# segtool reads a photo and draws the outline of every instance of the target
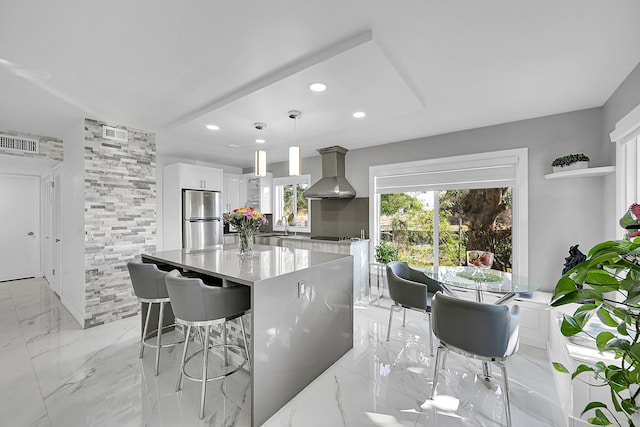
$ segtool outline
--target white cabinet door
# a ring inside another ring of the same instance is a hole
[[[264,213],[272,214],[273,183],[272,173],[267,173],[267,176],[263,177],[257,177],[253,174],[246,174],[241,177],[241,186],[243,181],[245,182],[244,189],[246,192],[246,203],[247,205]],[[242,203],[244,198],[239,201]]]
[[[183,189],[208,190],[213,191],[222,191],[222,170],[220,169],[196,165],[180,164],[179,171],[179,175],[180,187]]]
[[[241,204],[240,199],[240,175],[236,174],[224,173],[223,178],[223,208],[225,212],[228,212],[239,207],[243,206],[246,201]]]
[[[190,165],[180,165],[179,170],[179,178],[180,188],[185,189],[193,189],[198,190],[202,189],[202,180],[199,174],[197,167]]]
[[[221,169],[198,166],[199,170],[199,174],[203,183],[202,190],[217,191],[223,191],[223,175]]]

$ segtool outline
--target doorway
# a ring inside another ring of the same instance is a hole
[[[42,276],[41,265],[40,236],[40,177],[29,175],[16,175],[0,174],[0,243],[0,281],[12,280],[31,277]]]
[[[49,283],[50,287],[58,296],[62,296],[62,284],[61,275],[62,271],[61,256],[62,251],[61,232],[61,195],[60,174],[59,167],[56,167],[51,170],[51,174],[43,180],[44,190],[44,197],[43,202],[45,205],[43,210],[44,220],[44,228],[43,232],[44,236],[43,244],[44,264],[44,275]]]

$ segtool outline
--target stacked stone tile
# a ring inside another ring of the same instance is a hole
[[[63,161],[63,141],[56,138],[19,132],[8,130],[0,129],[0,134],[20,138],[34,140],[39,142],[39,152],[37,153],[25,152],[17,150],[11,150],[0,148],[0,154],[34,158],[50,159],[57,161]]]
[[[156,154],[154,133],[128,128],[128,141],[124,143],[102,138],[102,125],[108,124],[85,118],[84,162],[85,166],[84,188],[85,194],[85,329],[94,326],[135,315],[140,308],[133,294],[126,263],[142,253],[155,251],[156,241]]]

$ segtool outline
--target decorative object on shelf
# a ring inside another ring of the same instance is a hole
[[[577,154],[572,154],[556,158],[552,163],[553,171],[554,173],[559,172],[566,171],[570,170],[583,169],[588,167],[589,157],[588,157],[582,153]]]
[[[301,151],[299,146],[289,146],[289,176],[301,176]],[[297,131],[297,120],[301,117],[302,113],[297,110],[290,110],[288,113],[288,117],[294,120],[294,140],[295,142]]]
[[[250,255],[253,250],[253,235],[258,232],[261,226],[267,223],[267,219],[261,212],[249,207],[241,207],[223,215],[224,223],[235,227],[238,232],[239,238],[238,246],[240,255]]]
[[[589,383],[596,387],[609,387],[613,408],[602,402],[589,402],[581,414],[589,413],[595,415],[587,421],[595,425],[623,424],[620,419],[612,419],[608,417],[627,419],[629,425],[637,425],[640,417],[640,390],[638,386],[640,366],[640,265],[633,262],[640,253],[640,236],[635,232],[640,226],[640,206],[634,203],[620,221],[620,225],[629,232],[623,240],[602,242],[594,246],[589,252],[586,259],[565,273],[557,283],[553,293],[551,306],[560,306],[572,303],[580,304],[572,315],[565,315],[560,328],[562,335],[570,337],[580,334],[592,339],[600,352],[612,352],[619,362],[615,365],[598,362],[593,365],[580,364],[572,374],[572,379],[586,372],[590,374]],[[606,326],[615,329],[615,333],[607,329],[594,336],[587,324],[594,315]],[[568,369],[560,363],[552,362],[558,372],[569,373]],[[615,298],[610,297],[615,292]]]
[[[254,167],[255,175],[258,176],[266,176],[266,151],[260,150],[256,150],[255,155],[255,163]]]
[[[563,275],[577,265],[582,262],[586,259],[586,255],[581,252],[578,248],[579,244],[577,244],[570,247],[569,252],[569,257],[565,257],[565,263],[562,272]]]
[[[381,241],[375,248],[375,253],[376,261],[383,264],[398,260],[398,249],[389,242],[385,241]]]

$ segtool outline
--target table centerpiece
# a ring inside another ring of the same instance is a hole
[[[266,216],[261,212],[250,207],[241,207],[227,213],[224,213],[223,218],[224,222],[234,227],[238,231],[239,239],[238,247],[240,255],[251,255],[253,250],[253,236],[259,231],[260,227],[268,223]]]

